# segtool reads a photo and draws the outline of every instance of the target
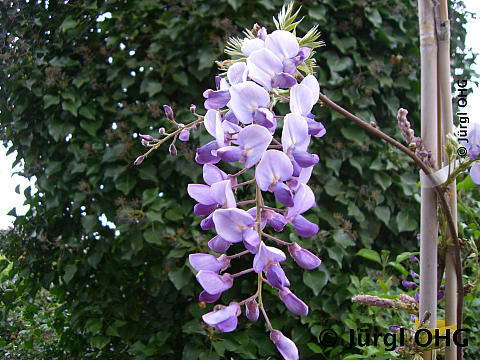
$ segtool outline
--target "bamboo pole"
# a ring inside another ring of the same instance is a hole
[[[446,145],[446,134],[453,134],[453,118],[451,88],[450,77],[451,72],[450,67],[450,27],[448,15],[448,0],[441,0],[437,13],[438,64],[440,114],[442,126],[442,144]],[[447,247],[445,255],[445,325],[449,326],[457,323],[457,278],[455,256],[455,249],[451,235],[448,231],[444,235],[447,239]],[[456,180],[447,188],[448,202],[455,228],[457,225],[457,203]],[[455,343],[447,343],[445,349],[445,360],[455,360],[457,357]],[[445,155],[443,157],[445,160],[442,165],[445,166],[449,161]]]
[[[437,44],[435,34],[435,24],[433,4],[431,0],[418,0],[420,39],[421,61],[421,134],[426,146],[435,158],[437,151],[438,127],[437,118]],[[429,328],[435,328],[437,315],[437,247],[438,237],[437,200],[434,189],[422,187],[421,192],[420,246],[420,296],[419,313],[421,321],[426,312],[431,313]],[[436,358],[435,351],[427,351],[423,353],[424,360],[432,360]]]

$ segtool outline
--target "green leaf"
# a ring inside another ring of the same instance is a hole
[[[191,280],[192,275],[190,270],[185,267],[181,267],[183,268],[176,268],[169,270],[168,275],[169,280],[171,281],[177,290],[181,290],[181,289],[189,284]]]
[[[376,207],[374,212],[376,216],[386,224],[388,225],[390,220],[391,214],[390,208],[386,206],[380,206]]]
[[[307,344],[308,348],[313,352],[319,354],[319,353],[323,354],[324,352],[320,346],[314,343],[310,342],[308,343]]]
[[[102,328],[102,320],[99,318],[91,318],[89,319],[88,319],[85,326],[88,332],[89,332],[94,335],[98,333],[99,333]]]
[[[143,93],[148,93],[148,96],[151,97],[160,92],[161,92],[162,88],[162,84],[158,82],[154,81],[150,79],[144,79],[141,84],[140,88],[140,92]]]
[[[367,8],[366,11],[366,18],[373,24],[375,28],[379,28],[382,23],[382,18],[377,8]]]
[[[100,119],[95,121],[87,120],[81,120],[80,123],[80,127],[86,131],[87,133],[93,137],[96,136],[96,132],[101,128],[103,124],[101,120]]]
[[[81,101],[78,100],[74,102],[68,101],[63,101],[62,104],[62,108],[63,110],[68,112],[74,116],[75,117],[77,117],[78,113],[78,110],[81,105]]]
[[[87,233],[92,234],[95,229],[97,225],[98,221],[97,216],[93,215],[84,215],[86,216],[82,216],[81,221],[82,225]]]
[[[403,274],[403,275],[407,276],[408,274],[408,272],[401,264],[393,262],[389,262],[388,265],[393,267]]]
[[[162,244],[162,238],[161,234],[159,230],[155,230],[151,228],[144,232],[143,236],[146,242],[153,244],[157,244],[158,245]]]
[[[364,258],[375,262],[379,264],[381,264],[381,258],[378,252],[374,250],[370,249],[361,249],[355,254]]]
[[[92,347],[100,349],[104,348],[110,341],[110,337],[103,336],[99,335],[96,335],[98,336],[94,336],[91,340],[91,343]]]
[[[103,252],[98,250],[96,251],[94,251],[87,259],[88,264],[94,268],[95,269],[96,269],[103,256]]]
[[[78,26],[78,21],[73,18],[72,16],[68,16],[59,27],[59,30],[63,32],[73,29]]]
[[[397,214],[396,219],[399,232],[406,231],[412,231],[417,229],[417,222],[412,212],[406,211],[401,211],[401,212]]]
[[[329,278],[327,273],[318,268],[314,270],[310,271],[304,271],[303,274],[303,283],[312,289],[315,296],[317,296],[327,283]]]
[[[92,108],[91,104],[90,104],[80,108],[79,113],[82,116],[90,120],[96,120],[95,113],[93,109]],[[101,124],[101,121],[100,122]]]
[[[342,230],[338,231],[336,231],[333,236],[333,238],[337,244],[338,244],[344,247],[354,246],[356,244],[355,243],[352,238],[346,231]]]
[[[77,266],[74,264],[69,264],[65,266],[65,272],[63,276],[64,281],[68,284],[72,279],[77,271]]]
[[[44,103],[44,107],[45,109],[53,105],[58,105],[60,102],[60,100],[58,96],[56,96],[47,94],[43,96]]]
[[[392,181],[389,175],[385,173],[381,172],[376,172],[374,175],[374,179],[377,184],[379,184],[384,191],[391,185]]]
[[[244,0],[228,0],[229,5],[233,8],[234,11],[237,11],[240,6],[242,5],[243,1]]]

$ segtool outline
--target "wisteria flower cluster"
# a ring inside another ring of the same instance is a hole
[[[216,303],[223,293],[233,287],[236,278],[251,273],[256,273],[258,282],[255,293],[246,299],[226,305],[215,305],[213,311],[202,316],[205,323],[223,332],[235,331],[242,308],[248,320],[257,321],[261,311],[270,331],[270,337],[285,360],[295,360],[299,358],[297,346],[280,331],[273,328],[268,318],[262,298],[262,285],[266,284],[278,290],[278,297],[294,315],[307,316],[309,307],[291,291],[289,281],[281,265],[288,257],[278,246],[287,247],[290,255],[301,268],[309,270],[317,268],[322,262],[318,257],[295,242],[289,243],[268,233],[282,232],[288,224],[300,237],[311,237],[319,231],[318,226],[305,218],[303,214],[316,205],[313,191],[307,184],[319,157],[308,150],[311,138],[325,136],[326,130],[311,112],[319,97],[319,82],[309,71],[314,62],[312,58],[313,50],[320,45],[315,28],[302,39],[296,37],[291,6],[283,9],[276,30],[269,34],[265,28],[256,25],[252,31],[247,31],[245,39],[235,39],[233,43],[237,48],[236,58],[222,63],[223,75],[215,78],[216,88],[204,91],[206,115],[198,114],[193,104],[190,110],[198,119],[186,125],[176,123],[171,106],[164,106],[167,118],[178,127],[173,133],[160,132],[165,137],[160,140],[147,135],[141,135],[143,144],[154,149],[171,137],[170,154],[176,155],[175,140],[189,141],[191,129],[198,129],[201,122],[213,139],[197,149],[195,161],[203,166],[203,184],[190,184],[187,189],[189,196],[195,200],[194,214],[203,218],[200,225],[203,230],[214,230],[216,234],[207,244],[212,253],[196,253],[189,256],[190,265],[197,271],[196,278],[203,289],[198,300],[207,303]],[[231,260],[251,255],[252,267],[231,275],[228,270]],[[216,165],[222,162],[241,164],[241,170],[229,175]],[[238,199],[238,189],[245,186],[255,190],[251,198]],[[275,106],[278,102],[288,102],[290,112],[284,115],[276,113]],[[278,204],[267,204],[264,199],[265,193],[272,193],[268,197]],[[255,177],[242,182],[238,179],[253,173]],[[150,152],[136,159],[135,164],[139,165]]]

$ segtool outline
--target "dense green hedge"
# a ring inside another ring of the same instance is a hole
[[[0,328],[3,343],[28,356],[49,358],[158,359],[278,358],[262,323],[252,325],[242,320],[235,334],[222,334],[202,324],[201,317],[211,306],[197,303],[200,290],[186,261],[189,253],[205,250],[210,235],[201,231],[185,186],[201,179],[201,168],[193,160],[196,147],[206,142],[207,136],[197,134],[189,143],[178,146],[179,157],[169,157],[166,145],[139,167],[132,166],[133,160],[144,151],[135,135],[154,132],[165,123],[161,105],[172,104],[179,122],[189,122],[189,103],[202,107],[202,91],[214,86],[215,60],[224,58],[223,48],[227,38],[258,22],[273,31],[272,18],[284,2],[277,0],[161,1],[53,1],[2,1],[0,24],[4,38],[1,45],[0,106],[4,142],[10,142],[27,177],[35,176],[37,192],[31,196],[28,188],[25,193],[30,209],[26,215],[16,217],[15,229],[1,236],[1,250],[12,263],[6,275],[10,282],[0,292],[3,319]],[[319,254],[324,264],[313,272],[302,272],[289,261],[285,267],[294,290],[312,308],[309,317],[300,320],[286,311],[271,293],[264,296],[273,324],[297,342],[303,359],[333,358],[352,353],[341,346],[321,348],[318,337],[323,330],[332,326],[339,334],[354,326],[386,329],[399,315],[352,306],[350,298],[360,292],[400,292],[396,285],[406,275],[390,266],[385,269],[356,255],[359,248],[388,249],[393,260],[401,251],[417,251],[418,197],[416,168],[405,157],[328,110],[317,106],[315,112],[327,129],[327,135],[312,144],[321,160],[311,182],[319,205],[309,215],[323,230],[312,239],[299,240],[293,232],[289,236]],[[322,90],[334,100],[390,134],[397,135],[396,112],[400,106],[410,110],[409,120],[419,126],[419,60],[416,1],[393,2],[382,0],[302,1],[300,33],[317,23],[327,45],[317,53],[317,74]],[[37,336],[35,343],[48,342],[52,346],[20,346],[6,319],[18,318],[18,303],[30,304],[41,316],[26,322],[44,324],[58,333],[56,340]],[[454,49],[465,41],[464,17],[460,8],[453,15]],[[253,290],[246,279],[224,296],[223,301],[243,298]],[[471,61],[455,50],[452,67],[467,70]],[[371,348],[377,359],[393,357],[381,350]],[[49,306],[35,305],[34,297],[48,301]],[[112,15],[99,22],[99,15],[107,12]],[[105,219],[116,224],[114,230]]]

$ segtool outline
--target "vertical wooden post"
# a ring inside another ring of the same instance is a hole
[[[451,88],[450,76],[451,72],[450,67],[450,27],[448,15],[448,0],[440,0],[440,4],[437,13],[438,62],[439,95],[440,109],[440,115],[442,126],[442,141],[444,146],[446,143],[446,134],[453,134],[453,118]],[[445,257],[445,322],[446,326],[457,324],[457,279],[455,263],[455,256],[452,235],[447,231],[446,238],[447,236],[448,246]],[[448,188],[448,201],[454,224],[457,225],[457,203],[456,180]],[[456,359],[456,348],[454,344],[450,342],[450,346],[445,346],[445,356],[446,360],[452,360]],[[443,166],[447,165],[448,159],[444,156]]]
[[[420,39],[421,61],[421,134],[426,146],[436,161],[438,132],[437,99],[438,84],[437,79],[437,43],[435,33],[435,24],[433,2],[429,0],[418,0]],[[426,188],[422,186],[421,191],[420,247],[420,319],[427,311],[431,313],[429,328],[436,328],[437,306],[437,259],[438,237],[437,200],[433,188]],[[434,350],[423,353],[424,360],[432,360],[436,358]]]

